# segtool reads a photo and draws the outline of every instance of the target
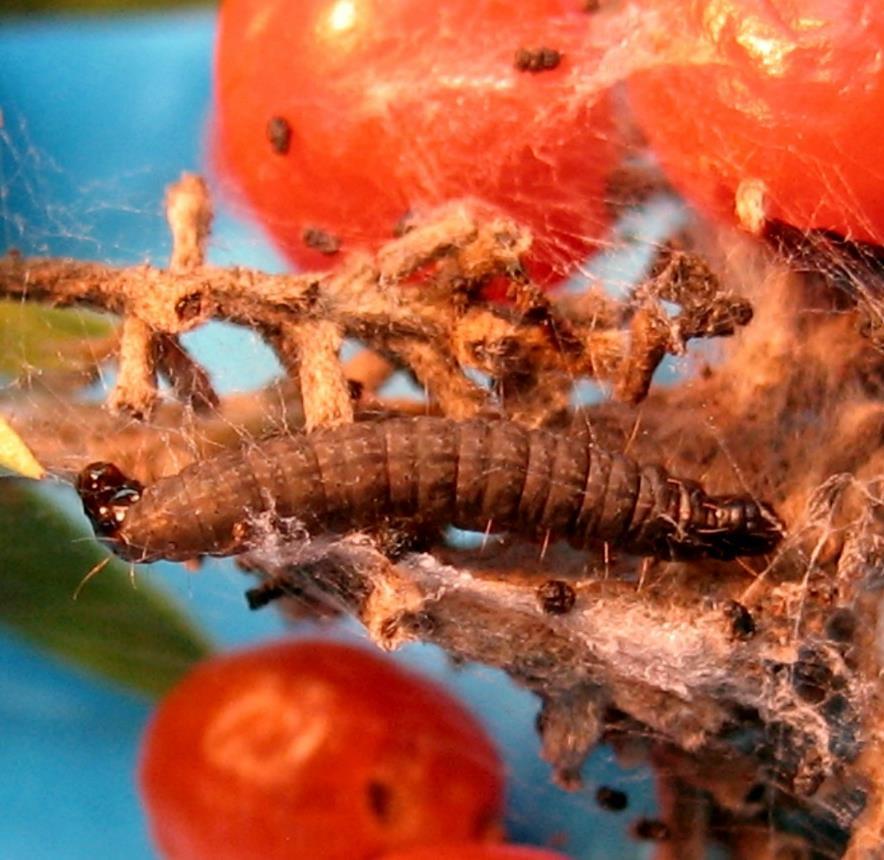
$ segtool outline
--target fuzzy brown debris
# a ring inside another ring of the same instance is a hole
[[[161,334],[154,337],[153,344],[156,366],[169,381],[177,400],[200,412],[206,412],[219,407],[219,397],[213,387],[208,373],[189,353],[176,336]]]
[[[157,371],[169,378],[176,395],[197,408],[213,408],[218,401],[206,374],[181,345],[179,336],[215,318],[257,329],[276,347],[284,364],[297,380],[303,373],[326,390],[308,410],[310,425],[350,419],[334,342],[351,335],[411,371],[446,415],[462,418],[477,414],[490,402],[505,400],[503,408],[533,426],[555,420],[567,406],[569,386],[580,376],[612,381],[640,376],[640,381],[615,386],[629,400],[641,399],[659,359],[668,351],[682,351],[686,338],[731,334],[734,328],[686,326],[676,319],[679,334],[645,344],[634,323],[631,341],[625,329],[627,314],[591,313],[585,302],[573,317],[574,303],[552,301],[526,279],[520,261],[531,245],[530,235],[511,221],[471,203],[447,205],[373,254],[349,254],[331,273],[276,276],[239,268],[221,269],[204,263],[213,210],[202,178],[186,173],[167,193],[167,215],[173,236],[173,254],[167,271],[146,265],[121,269],[69,260],[24,259],[13,252],[0,259],[0,294],[63,305],[84,304],[122,315],[119,382],[109,401],[112,408],[146,418],[157,403]],[[507,278],[514,303],[507,308],[484,300],[483,288],[494,278]],[[490,375],[493,391],[484,391],[469,378],[468,368]],[[695,302],[713,316],[716,297],[697,295]]]
[[[148,417],[155,407],[158,397],[156,375],[159,370],[168,378],[176,394],[181,400],[198,409],[207,409],[217,405],[218,399],[211,385],[207,372],[196,363],[180,342],[177,333],[159,330],[141,315],[130,311],[124,314],[120,337],[118,380],[109,397],[109,406],[114,410],[139,418]],[[202,177],[184,173],[180,180],[169,187],[166,199],[166,212],[173,239],[170,272],[177,274],[194,273],[203,265],[213,215],[207,187]],[[186,316],[198,298],[191,294],[179,300],[175,310],[180,318]]]
[[[770,722],[776,722],[776,731],[794,733],[797,752],[780,761],[774,748],[766,765],[779,783],[794,784],[809,764],[799,750],[816,753],[818,737],[825,750],[834,731],[821,720],[810,720],[800,691],[788,683],[765,679],[761,666],[782,663],[783,652],[776,638],[734,643],[727,614],[714,604],[703,610],[695,604],[672,607],[636,592],[634,587],[617,579],[574,581],[577,603],[567,615],[546,614],[534,598],[531,569],[537,560],[523,549],[500,559],[496,577],[489,569],[473,575],[468,555],[449,550],[450,567],[427,555],[408,556],[395,566],[366,539],[347,538],[322,551],[323,558],[334,557],[339,570],[332,580],[359,582],[352,594],[329,589],[326,570],[320,578],[306,561],[317,546],[291,551],[275,546],[263,560],[259,553],[251,559],[254,567],[274,566],[275,576],[287,578],[306,592],[323,593],[360,618],[376,641],[388,648],[413,640],[432,641],[456,656],[499,666],[542,695],[545,704],[541,720],[545,753],[564,784],[576,783],[582,758],[603,733],[610,712],[625,712],[649,731],[698,757],[708,753],[736,755],[725,738],[744,713],[757,715],[741,722],[773,746]],[[581,570],[574,557],[556,556],[556,569]],[[842,765],[828,753],[812,766],[831,771]]]
[[[179,180],[168,187],[166,197],[166,215],[172,236],[173,245],[169,269],[173,272],[191,272],[203,267],[214,214],[207,184],[203,178],[195,174],[184,173]],[[200,411],[204,411],[217,407],[219,399],[212,386],[208,373],[192,357],[175,334],[161,333],[154,337],[154,356],[158,370],[169,380],[177,399]],[[187,302],[178,311],[186,311]],[[188,301],[193,304],[196,300],[192,297]]]
[[[664,772],[658,776],[657,782],[661,811],[659,821],[665,826],[667,838],[661,840],[654,854],[654,860],[704,860],[708,856],[710,803],[707,795],[701,789],[689,782]]]
[[[720,281],[701,256],[664,244],[646,282],[634,291],[633,300],[635,307],[629,325],[630,336],[628,352],[623,356],[615,388],[616,399],[637,404],[647,396],[653,375],[665,355],[684,355],[688,340],[696,338],[729,336],[752,320],[752,307],[746,299],[722,287]],[[677,304],[680,309],[676,317],[669,317],[662,304],[663,300]]]
[[[109,405],[113,410],[127,413],[136,418],[142,418],[152,413],[157,397],[154,334],[149,325],[138,317],[129,315],[124,318],[121,330],[117,381],[109,398]]]
[[[297,389],[289,382],[282,381],[255,392],[230,395],[220,401],[218,408],[207,414],[195,414],[184,405],[172,401],[161,403],[154,411],[149,421],[141,422],[123,420],[96,403],[67,400],[56,391],[45,393],[33,392],[26,398],[5,398],[0,401],[0,410],[22,437],[28,439],[39,459],[54,476],[69,481],[90,462],[112,460],[125,472],[146,485],[168,475],[175,474],[188,465],[240,444],[245,440],[287,433],[304,425],[304,417]]]
[[[853,835],[853,857],[868,856],[868,845],[880,844],[881,736],[878,701],[880,589],[882,437],[879,378],[884,362],[857,332],[856,317],[831,304],[831,297],[740,243],[729,243],[724,256],[734,267],[727,280],[752,294],[757,316],[724,360],[684,385],[650,392],[639,414],[618,403],[603,403],[575,418],[573,433],[699,478],[719,492],[738,484],[745,492],[771,498],[787,521],[788,540],[779,552],[758,564],[637,564],[627,556],[575,557],[560,549],[496,543],[477,554],[436,545],[432,556],[411,556],[394,565],[367,543],[337,544],[333,557],[360,582],[356,602],[338,590],[332,599],[360,618],[377,641],[391,648],[411,638],[435,642],[457,656],[501,666],[543,697],[544,753],[563,784],[575,784],[582,755],[598,737],[649,736],[648,756],[667,745],[666,768],[680,767],[688,784],[699,787],[735,850],[748,850],[746,828],[768,827],[773,809],[794,818],[826,856],[841,856]],[[577,595],[573,610],[562,615],[544,613],[535,593],[552,571],[568,580]],[[323,595],[323,580],[278,550],[257,564]],[[695,845],[704,823],[688,821],[690,810],[673,808],[675,844]],[[699,286],[725,298],[718,307],[727,309],[732,299],[690,265]],[[727,325],[728,314],[692,316],[697,327]],[[771,836],[782,845],[803,844],[800,834]],[[671,301],[675,285],[656,295]]]
[[[809,279],[797,277],[754,246],[729,238],[725,247],[699,234],[682,247],[669,249],[626,303],[589,289],[582,296],[548,299],[522,281],[519,263],[530,237],[508,220],[458,204],[411,228],[376,254],[343,256],[331,273],[283,276],[199,264],[166,271],[144,266],[124,269],[67,261],[0,259],[0,293],[63,304],[86,303],[134,320],[126,349],[148,356],[151,338],[176,336],[214,318],[232,320],[288,344],[289,381],[241,399],[222,397],[215,411],[195,416],[175,403],[161,403],[144,424],[114,419],[93,406],[72,402],[41,412],[35,395],[9,403],[13,425],[45,463],[65,475],[94,459],[115,461],[146,483],[215,452],[317,424],[349,421],[346,402],[358,421],[368,408],[383,416],[410,408],[455,417],[501,413],[529,426],[558,425],[599,445],[703,482],[708,491],[769,499],[786,522],[786,540],[775,554],[746,562],[643,562],[609,546],[594,555],[487,535],[482,552],[450,547],[441,534],[362,535],[301,541],[268,521],[264,543],[243,561],[272,584],[264,598],[281,594],[355,614],[384,648],[415,639],[437,643],[455,656],[499,666],[543,698],[544,753],[561,782],[576,785],[582,757],[598,738],[638,751],[702,794],[718,836],[752,857],[747,828],[765,828],[782,818],[801,820],[804,836],[770,836],[770,842],[812,841],[825,857],[842,855],[852,835],[853,858],[866,857],[882,837],[882,731],[879,715],[882,458],[884,369],[881,353],[856,330],[861,313]],[[726,353],[679,385],[658,389],[648,384],[662,354],[683,352],[688,338],[737,334]],[[376,389],[394,367],[409,370],[429,391],[428,401],[407,406],[378,397]],[[338,336],[359,337],[378,358],[352,374],[364,387],[357,399],[335,354]],[[575,413],[567,407],[574,382],[584,376],[612,384],[622,397]],[[553,575],[574,590],[567,612],[546,612],[537,591]],[[691,849],[703,824],[673,806],[673,838]],[[148,400],[150,365],[132,360],[126,401]],[[500,276],[514,284],[515,304],[500,306],[484,300],[484,286]],[[319,364],[302,376],[303,333],[320,338]],[[488,373],[492,386],[478,385],[465,370]]]

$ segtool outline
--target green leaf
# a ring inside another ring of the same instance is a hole
[[[24,442],[0,414],[0,467],[16,472],[25,477],[35,479],[40,479],[45,475],[45,471]]]
[[[106,557],[104,548],[50,504],[36,489],[17,479],[0,480],[0,622],[64,659],[155,697],[167,691],[193,664],[211,651],[207,641],[172,601],[138,576],[133,590],[129,566],[113,558],[76,593],[83,577]]]
[[[52,308],[8,299],[0,301],[0,374],[17,376],[32,370],[89,370],[107,353],[107,346],[99,341],[109,341],[115,330],[115,325],[110,317],[90,311]]]

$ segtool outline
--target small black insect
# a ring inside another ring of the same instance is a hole
[[[247,603],[249,610],[258,610],[272,602],[288,596],[301,596],[299,590],[279,580],[268,580],[260,585],[249,589],[245,593]]]
[[[280,116],[274,116],[267,123],[265,132],[266,136],[272,147],[274,152],[280,155],[285,155],[289,152],[292,136],[292,129],[290,123],[284,118]]]
[[[515,52],[514,65],[517,70],[535,73],[555,69],[561,63],[562,55],[559,51],[546,47],[535,49],[520,48]]]
[[[619,812],[625,810],[628,805],[628,795],[624,792],[620,790],[606,786],[600,786],[596,793],[596,803],[603,809],[613,812]]]
[[[549,614],[560,615],[566,614],[572,610],[576,600],[576,594],[573,588],[566,581],[551,579],[539,586],[537,590],[537,596],[543,611]]]
[[[92,464],[81,475],[76,486],[97,532],[123,557],[145,562],[161,559],[182,560],[201,555],[230,555],[246,551],[260,530],[251,527],[259,518],[278,523],[297,522],[303,533],[342,533],[406,522],[420,528],[450,525],[472,531],[511,532],[536,540],[565,539],[578,548],[607,544],[631,552],[667,558],[708,556],[725,559],[768,552],[781,538],[782,528],[770,508],[748,497],[710,497],[698,484],[672,477],[659,466],[645,466],[567,435],[525,428],[513,422],[479,419],[461,422],[434,416],[366,421],[258,443],[196,463],[144,489],[110,464]]]

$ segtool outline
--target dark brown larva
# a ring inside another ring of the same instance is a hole
[[[200,555],[229,555],[247,550],[261,529],[295,520],[307,532],[347,532],[401,522],[515,533],[540,540],[566,539],[577,548],[606,543],[627,551],[666,557],[710,556],[724,558],[768,552],[779,540],[782,529],[770,509],[747,496],[713,497],[693,482],[673,478],[659,466],[644,466],[569,436],[527,429],[513,422],[419,417],[367,422],[317,430],[310,434],[277,438],[201,461],[144,489],[107,464],[94,464],[82,472],[77,487],[98,534],[107,540],[118,554],[136,560],[185,559]]]

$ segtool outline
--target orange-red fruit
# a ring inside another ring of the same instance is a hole
[[[417,215],[451,199],[475,197],[529,226],[537,238],[527,266],[539,282],[551,283],[564,277],[594,249],[610,222],[604,205],[605,179],[615,161],[611,100],[591,79],[603,51],[589,39],[594,23],[581,0],[404,0],[224,0],[220,15],[215,74],[214,155],[220,171],[238,189],[271,236],[292,261],[306,268],[328,268],[333,243],[315,241],[322,233],[304,234],[315,228],[340,240],[342,249],[375,248],[392,237],[395,227],[409,211]],[[541,72],[517,69],[517,51],[557,50],[561,56]]]
[[[884,243],[884,163],[879,156],[884,100],[884,5],[877,0],[672,0],[664,6],[655,0],[641,0],[647,14],[660,13],[669,16],[661,27],[668,55],[631,80],[631,98],[638,120],[670,176],[685,196],[707,212],[734,219],[736,192],[744,180],[752,191],[748,215],[750,224],[759,214],[758,196],[765,215],[803,228],[826,228],[855,240]]]
[[[292,860],[369,860],[391,850],[439,840],[479,840],[497,835],[503,800],[502,768],[496,750],[476,720],[443,689],[362,648],[324,641],[300,641],[272,644],[204,662],[163,700],[147,731],[142,751],[140,782],[152,834],[163,856],[172,860]]]
[[[565,855],[534,847],[507,845],[486,845],[471,843],[457,843],[426,846],[398,851],[385,855],[381,860],[567,860]]]

